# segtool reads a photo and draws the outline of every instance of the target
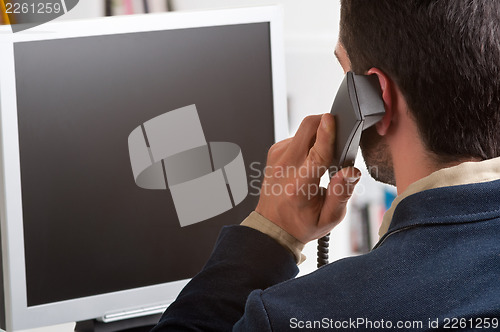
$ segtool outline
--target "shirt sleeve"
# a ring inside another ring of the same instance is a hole
[[[267,235],[276,241],[280,244],[286,249],[290,251],[293,255],[297,264],[301,264],[307,257],[301,253],[305,245],[280,227],[257,212],[253,211],[241,224],[243,226],[249,227],[259,231]]]

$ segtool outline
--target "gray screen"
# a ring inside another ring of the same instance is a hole
[[[264,166],[267,150],[274,140],[273,105],[269,23],[186,29],[20,43],[15,45],[15,54],[27,290],[29,306],[162,283],[191,277],[202,268],[211,251],[222,226],[241,222],[256,205],[257,196],[250,193],[243,202],[231,210],[208,220],[186,227],[180,227],[170,193],[166,190],[144,190],[135,184],[130,165],[127,138],[132,130],[146,121],[164,113],[187,105],[196,104],[207,141],[232,142],[240,146],[248,175],[256,172],[249,169],[252,161]]]

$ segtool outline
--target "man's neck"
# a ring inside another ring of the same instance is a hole
[[[396,181],[397,191],[398,195],[402,193],[407,189],[409,185],[431,174],[439,169],[432,167],[430,162],[424,158],[420,158],[415,156],[411,158],[400,158],[400,160],[394,160],[394,168]]]
[[[408,187],[408,186],[417,181],[430,175],[438,170],[451,167],[456,166],[464,162],[470,162],[479,161],[481,160],[468,158],[446,163],[439,163],[435,161],[437,159],[429,153],[418,147],[414,147],[414,153],[407,154],[397,160],[394,160],[394,169],[398,195],[404,192]]]

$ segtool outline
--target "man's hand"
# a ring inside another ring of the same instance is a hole
[[[277,143],[269,150],[266,170],[259,201],[256,211],[279,226],[300,241],[304,243],[324,236],[344,218],[346,210],[346,205],[361,174],[359,170],[352,168],[344,168],[332,177],[327,189],[319,187],[320,178],[328,169],[332,163],[335,135],[335,125],[333,116],[329,114],[320,115],[310,116],[304,119],[294,137]]]

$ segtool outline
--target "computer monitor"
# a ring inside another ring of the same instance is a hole
[[[7,26],[0,30],[0,112],[1,130],[0,159],[1,267],[2,327],[10,331],[94,319],[105,322],[163,311],[192,276],[202,268],[211,251],[222,226],[241,222],[255,207],[268,147],[288,135],[281,10],[274,6],[209,11],[169,13],[52,23],[14,34]],[[218,172],[226,184],[217,187],[224,197],[211,194],[210,182],[193,182],[207,162],[208,150],[212,169],[203,176]],[[154,167],[158,171],[140,179],[142,171]],[[231,204],[209,210],[228,197]],[[179,176],[172,176],[171,168],[181,172]],[[152,145],[162,145],[159,153]],[[181,154],[187,158],[169,159]]]

